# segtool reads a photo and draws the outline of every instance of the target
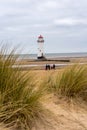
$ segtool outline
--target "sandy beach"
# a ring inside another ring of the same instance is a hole
[[[87,64],[87,57],[60,57],[62,58],[57,58],[53,59],[55,58],[51,59],[51,58],[46,60],[42,60],[32,59],[33,60],[29,59],[22,59],[17,61],[15,65],[17,65],[13,67],[16,67],[18,64],[18,67],[22,68],[22,70],[26,70],[30,69],[35,70],[44,70],[46,66],[46,64],[49,64],[51,67],[54,63],[56,65],[56,69],[62,68],[67,66],[68,65],[79,64],[77,63],[82,64]]]

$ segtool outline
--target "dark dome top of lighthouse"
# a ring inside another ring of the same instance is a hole
[[[43,36],[41,35],[37,38],[43,38]]]

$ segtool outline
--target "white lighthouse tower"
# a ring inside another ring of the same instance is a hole
[[[44,40],[42,35],[41,34],[38,38],[37,43],[38,41],[38,53],[37,58],[40,59],[44,59],[45,58],[44,55],[44,47],[43,49],[44,45]]]

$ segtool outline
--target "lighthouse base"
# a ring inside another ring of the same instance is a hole
[[[37,59],[40,60],[45,60],[47,59],[43,56],[38,56]]]

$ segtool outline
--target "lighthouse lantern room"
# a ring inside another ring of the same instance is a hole
[[[44,39],[42,35],[41,34],[38,38],[37,43],[38,41],[38,53],[37,58],[39,59],[43,59],[44,57],[44,47],[43,49],[44,45]]]

